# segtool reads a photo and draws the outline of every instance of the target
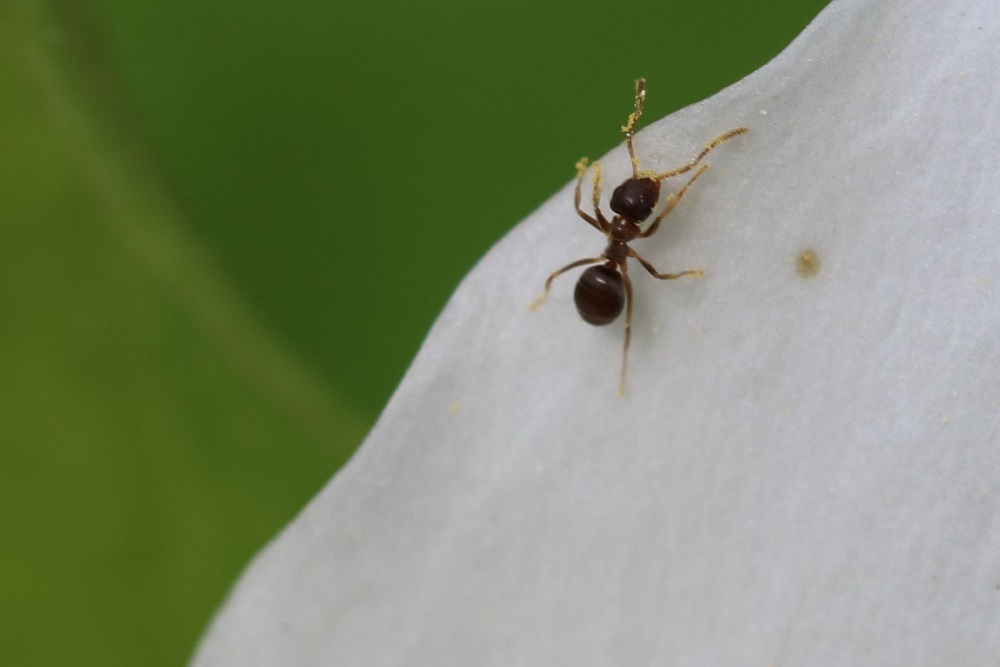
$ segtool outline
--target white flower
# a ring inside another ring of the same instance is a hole
[[[581,322],[572,304],[573,275],[559,278],[544,309],[527,311],[548,273],[573,259],[599,254],[605,240],[572,212],[572,183],[496,245],[459,287],[372,433],[355,457],[244,574],[201,644],[195,665],[876,665],[995,665],[1000,653],[1000,16],[993,0],[835,0],[795,43],[769,65],[718,95],[639,131],[635,144],[645,167],[664,170],[684,163],[717,133],[746,124],[751,131],[712,152],[711,166],[654,236],[633,245],[661,271],[704,268],[704,280],[655,281],[633,264],[636,299],[628,395],[616,397],[622,324],[596,328]],[[629,172],[622,146],[601,161],[608,190]],[[810,249],[821,263],[812,278],[796,271],[796,258]],[[618,87],[625,119],[633,72]],[[670,82],[648,81],[650,96]]]

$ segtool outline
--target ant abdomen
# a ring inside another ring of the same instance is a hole
[[[658,202],[660,191],[660,182],[652,178],[638,178],[634,177],[626,180],[615,189],[610,200],[610,209],[625,219],[636,222],[642,222],[649,216]]]
[[[621,273],[615,268],[603,264],[588,268],[580,276],[574,292],[574,300],[580,316],[588,323],[594,325],[606,325],[614,321],[621,313],[625,305],[625,290]]]

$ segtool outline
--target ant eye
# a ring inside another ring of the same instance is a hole
[[[610,206],[613,211],[627,220],[638,222],[645,220],[651,213],[659,198],[660,188],[660,182],[651,178],[633,178],[626,180],[614,190],[610,202]]]

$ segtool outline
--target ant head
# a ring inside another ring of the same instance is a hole
[[[650,215],[659,200],[660,188],[660,181],[656,179],[647,177],[631,177],[625,181],[614,190],[610,202],[610,208],[624,219],[635,222],[642,222]]]

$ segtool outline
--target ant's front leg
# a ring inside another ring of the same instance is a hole
[[[654,220],[652,224],[645,230],[637,234],[641,238],[648,237],[655,233],[662,220],[670,213],[687,191],[702,174],[710,167],[706,164],[701,166],[698,170],[680,190],[669,197],[668,201],[663,210]]]
[[[594,174],[594,180],[592,196],[592,201],[595,214],[603,226],[604,233],[609,233],[610,229],[610,223],[604,217],[600,209],[602,171],[599,163],[595,162],[592,166]]]
[[[601,213],[595,203],[595,208],[596,218],[583,211],[580,205],[581,201],[581,187],[588,165],[588,158],[582,158],[576,163],[577,175],[577,180],[574,197],[574,205],[578,216],[603,233],[607,234],[608,223]],[[598,199],[600,194],[599,185],[600,176],[599,165],[595,163],[595,197]]]

